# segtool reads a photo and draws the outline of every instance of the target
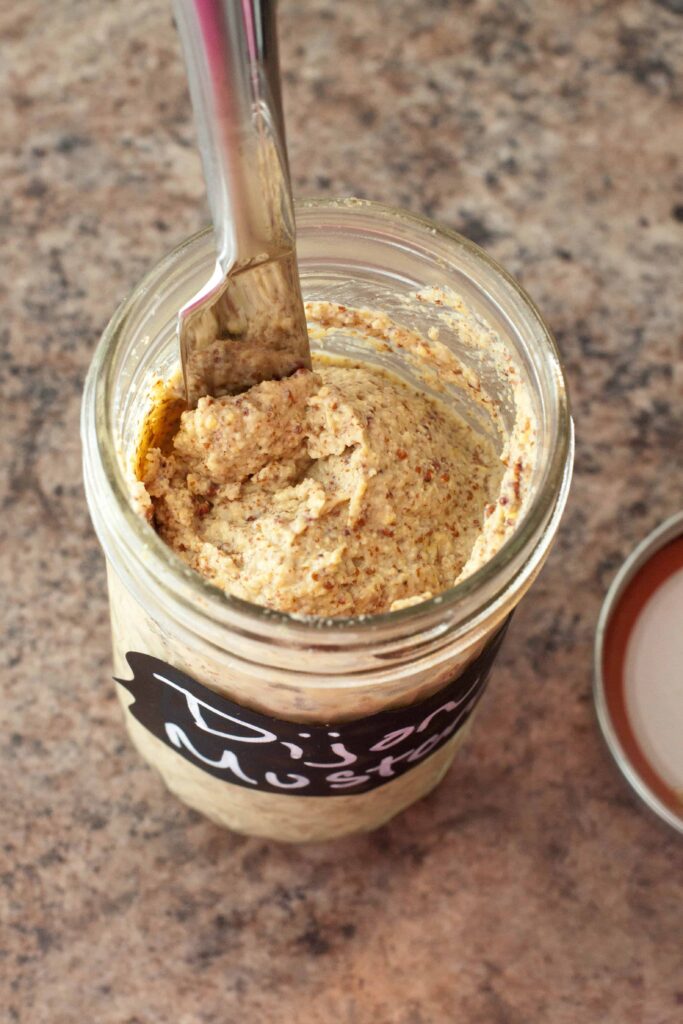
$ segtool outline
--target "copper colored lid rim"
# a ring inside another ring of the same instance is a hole
[[[631,584],[652,559],[667,546],[683,539],[683,511],[669,518],[645,538],[627,558],[610,586],[602,606],[597,627],[594,651],[594,698],[599,724],[604,738],[617,765],[633,789],[649,808],[676,830],[683,833],[683,798],[659,776],[643,752],[626,712],[623,688],[623,661],[630,633],[640,613],[651,597],[668,576],[650,574],[643,591],[629,601],[629,608],[622,611],[621,604]],[[614,616],[619,612],[621,620],[616,652],[610,652],[609,674],[618,673],[617,684],[611,686],[605,671],[605,645],[616,641],[610,631]],[[617,714],[615,722],[615,699]]]

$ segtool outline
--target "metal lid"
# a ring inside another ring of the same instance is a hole
[[[608,591],[599,618],[595,645],[594,696],[600,726],[609,748],[623,774],[644,802],[670,825],[683,833],[683,512],[671,517],[640,543],[621,568]]]

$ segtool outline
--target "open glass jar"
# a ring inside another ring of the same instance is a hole
[[[433,324],[429,305],[413,308],[407,298],[422,287],[446,286],[497,333],[514,357],[531,397],[539,432],[529,502],[511,537],[484,566],[443,594],[392,613],[347,619],[302,619],[231,598],[192,571],[170,550],[132,506],[130,466],[150,400],[151,381],[169,375],[177,364],[176,313],[209,276],[214,260],[213,237],[206,231],[188,240],[156,266],[117,311],[101,338],[86,382],[82,413],[85,488],[92,519],[107,560],[115,674],[132,740],[177,796],[219,823],[240,832],[293,841],[323,839],[377,827],[434,787],[445,773],[470,724],[505,622],[543,565],[563,512],[571,477],[573,438],[564,380],[555,344],[537,310],[516,283],[475,244],[426,220],[372,203],[343,200],[305,202],[297,206],[298,252],[303,297],[383,310],[425,334]],[[509,397],[479,355],[441,325],[440,338],[466,366],[477,358],[476,373],[504,411]],[[326,350],[387,365],[409,381],[414,373],[396,352],[361,351],[359,340],[338,332]]]

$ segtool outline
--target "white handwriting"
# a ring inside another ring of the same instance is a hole
[[[331,763],[326,763],[304,762],[307,767],[328,768],[335,768],[350,765],[356,762],[357,756],[347,750],[342,743],[333,743],[331,746],[331,751],[339,756],[341,760]]]
[[[189,711],[198,727],[209,734],[244,743],[265,743],[277,741],[277,736],[270,731],[220,711],[211,705],[197,698],[184,688],[170,680],[154,672],[154,677],[181,693],[185,698]],[[257,735],[241,736],[213,729],[206,723],[202,712],[202,708],[246,730],[250,730]]]
[[[225,749],[222,753],[221,758],[217,761],[204,756],[196,750],[182,729],[173,723],[164,722],[165,730],[171,743],[178,749],[183,747],[192,753],[195,758],[207,765],[220,769],[228,769],[237,777],[250,784],[257,785],[257,781],[246,775],[242,770],[236,755],[231,751]]]
[[[349,770],[341,770],[343,771],[333,772],[326,776],[326,781],[330,783],[332,789],[336,789],[347,788],[364,783],[369,780],[369,775],[355,775],[353,771]]]
[[[289,752],[292,759],[300,759],[303,755],[303,751],[301,747],[296,744],[290,743],[283,740],[281,743]]]
[[[268,771],[265,774],[265,778],[268,783],[273,786],[284,789],[293,789],[302,788],[310,784],[310,780],[303,776],[289,773],[285,777],[294,781],[290,782],[285,782],[280,780],[274,772]]]
[[[369,749],[374,752],[382,751],[396,745],[406,739],[415,731],[415,727],[411,725],[386,734],[384,737]]]
[[[442,712],[446,712],[454,710],[464,703],[471,695],[473,691],[479,683],[480,676],[478,675],[472,683],[468,690],[460,697],[456,700],[450,700],[428,715],[420,724],[417,728],[416,732],[423,732],[430,724],[435,717]]]

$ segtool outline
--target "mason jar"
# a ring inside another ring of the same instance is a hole
[[[433,286],[452,289],[480,321],[495,331],[512,355],[529,394],[537,424],[537,442],[527,505],[510,537],[486,564],[450,589],[423,602],[388,613],[347,618],[298,617],[251,604],[220,591],[182,562],[136,511],[131,466],[150,407],[152,382],[169,377],[178,364],[176,313],[209,277],[216,259],[212,234],[196,234],[161,261],[117,310],[97,347],[85,386],[82,415],[85,490],[92,520],[106,558],[116,683],[131,740],[176,796],[219,824],[239,832],[288,841],[321,840],[377,827],[431,790],[442,779],[472,723],[494,657],[512,611],[541,568],[555,536],[568,493],[573,455],[573,432],[563,374],[555,343],[535,306],[513,279],[480,248],[457,234],[411,214],[362,200],[315,200],[297,205],[297,245],[303,298],[381,310],[425,335],[434,324],[434,308],[411,300],[416,291]],[[472,367],[506,418],[513,415],[507,384],[484,354],[440,320],[439,337],[465,366]],[[338,330],[326,343],[326,351],[391,367],[407,380],[415,380],[415,368],[396,351],[364,350],[362,340]],[[464,414],[462,393],[446,388],[440,397]]]

